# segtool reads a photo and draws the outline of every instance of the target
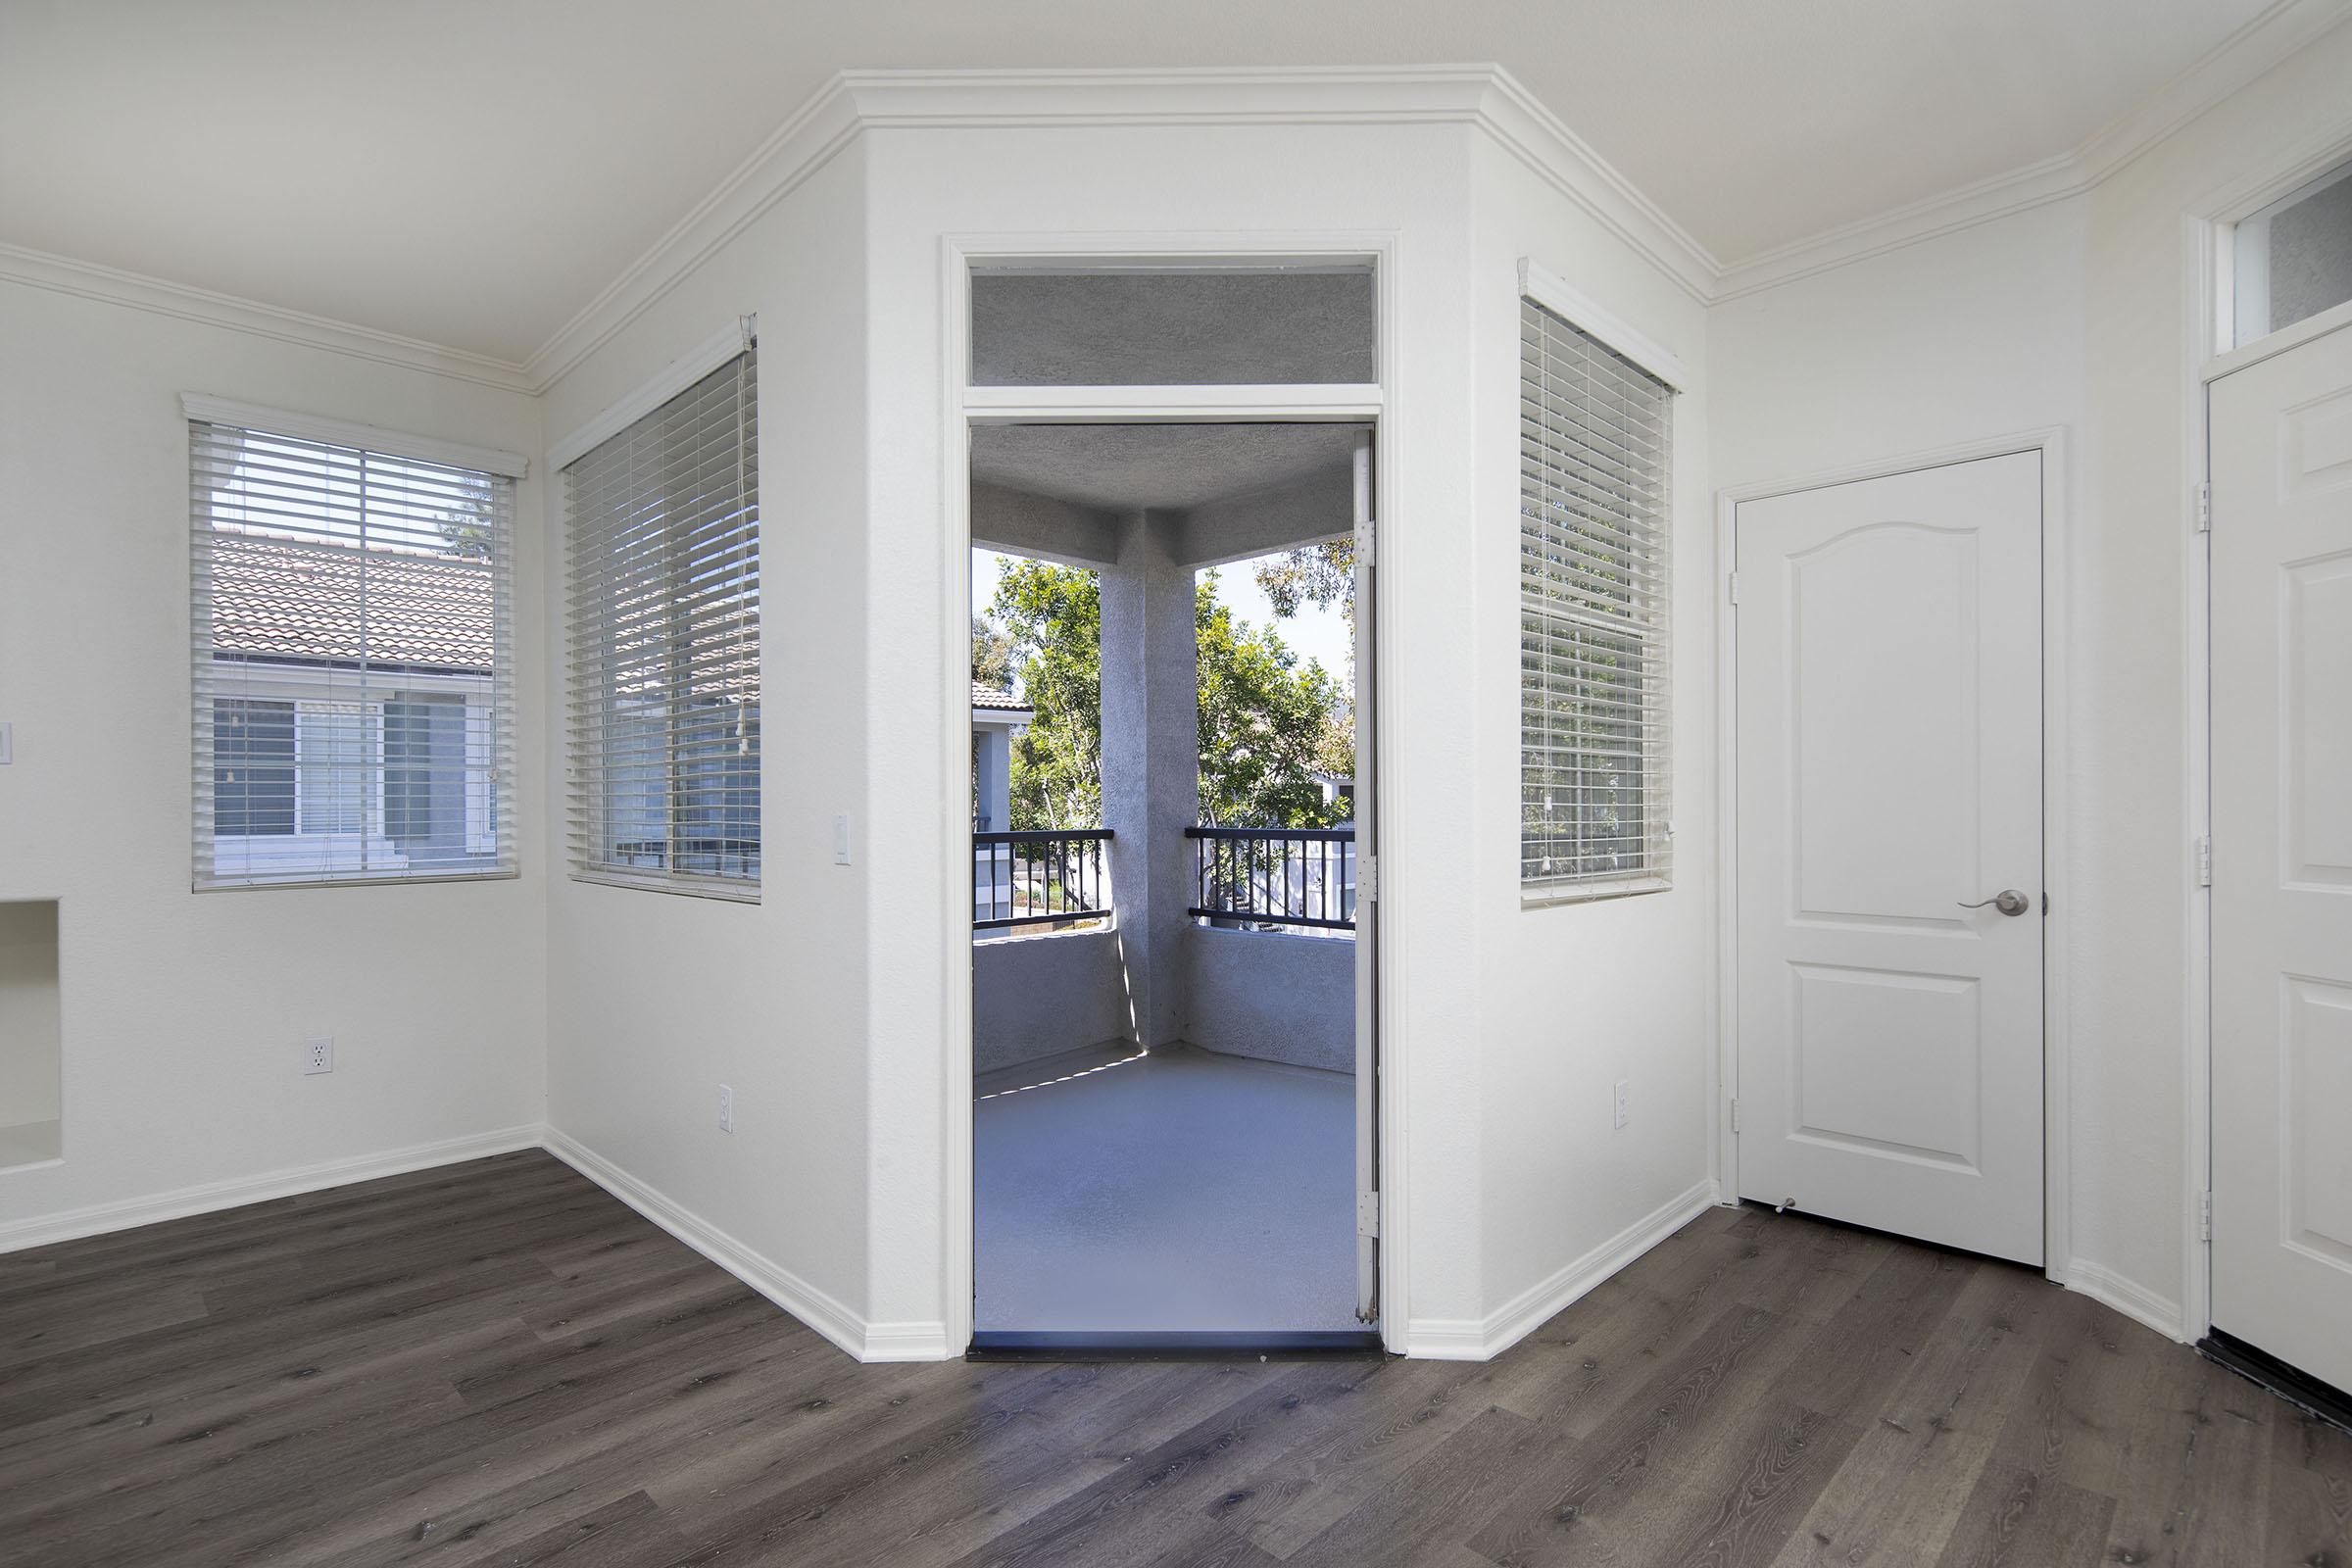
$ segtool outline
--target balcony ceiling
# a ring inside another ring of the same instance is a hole
[[[836,69],[850,67],[1389,64],[1497,60],[1724,263],[2065,153],[2262,13],[2266,0],[889,0],[798,4],[758,0],[416,0],[361,5],[299,0],[6,0],[0,7],[0,240],[520,362],[705,196]]]
[[[972,471],[974,480],[1106,511],[1184,511],[1302,479],[1322,471],[1347,472],[1357,434],[1354,426],[1332,424],[1183,424],[1175,425],[1023,425],[981,427],[973,431]],[[1345,531],[1350,519],[1336,515],[1331,531]]]

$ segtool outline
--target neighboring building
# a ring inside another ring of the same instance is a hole
[[[975,832],[1008,831],[1011,826],[1009,803],[1009,763],[1011,740],[1035,718],[1035,713],[1008,689],[975,680],[971,684],[973,769],[974,784],[973,828]]]
[[[492,701],[494,621],[492,568],[486,561],[429,554],[395,562],[342,548],[222,530],[210,536],[209,603],[213,656],[222,667],[213,704],[214,835],[222,862],[257,870],[317,860],[320,838],[366,839],[369,864],[445,861],[454,869],[494,858]]]
[[[1316,768],[1311,775],[1327,805],[1335,805],[1342,802],[1348,803],[1351,816],[1355,788],[1352,775],[1341,775]]]

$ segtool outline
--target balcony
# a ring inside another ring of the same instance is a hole
[[[1355,830],[1237,828],[1188,824],[1160,836],[1181,844],[1189,873],[1153,910],[1121,894],[1108,866],[1123,844],[1112,828],[973,834],[975,1068],[1000,1088],[1024,1067],[1085,1053],[1134,1052],[1145,1008],[1156,1000],[1171,1021],[1161,1043],[1334,1072],[1353,1071]],[[1147,956],[1136,933],[1159,928],[1159,962]]]

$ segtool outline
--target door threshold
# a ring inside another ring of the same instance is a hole
[[[1365,1360],[1385,1358],[1387,1352],[1379,1335],[1371,1330],[1344,1331],[1305,1331],[1094,1332],[1051,1331],[975,1331],[964,1359],[974,1362],[1160,1362]]]
[[[2207,1335],[2193,1347],[2201,1356],[2260,1386],[2316,1418],[2352,1434],[2352,1396],[2218,1328],[2209,1328]]]

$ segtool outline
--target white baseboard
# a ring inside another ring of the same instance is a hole
[[[948,1355],[944,1324],[870,1325],[838,1299],[703,1219],[558,1129],[546,1127],[539,1140],[548,1151],[667,1233],[722,1268],[859,1361],[944,1359]]]
[[[172,1191],[0,1223],[0,1253],[119,1231],[539,1146],[543,1130],[532,1124],[359,1156],[182,1188]]]
[[[1700,1182],[1480,1319],[1416,1319],[1407,1324],[1405,1353],[1418,1358],[1483,1360],[1493,1358],[1671,1235],[1717,1201],[1716,1185],[1711,1180]]]
[[[2066,1264],[2065,1288],[2083,1294],[2173,1341],[2191,1344],[2197,1336],[2184,1325],[2181,1306],[2097,1264],[2077,1257]]]
[[[864,1348],[858,1359],[868,1362],[935,1361],[955,1358],[961,1353],[961,1348],[950,1348],[945,1322],[901,1322],[868,1324],[864,1338]]]

